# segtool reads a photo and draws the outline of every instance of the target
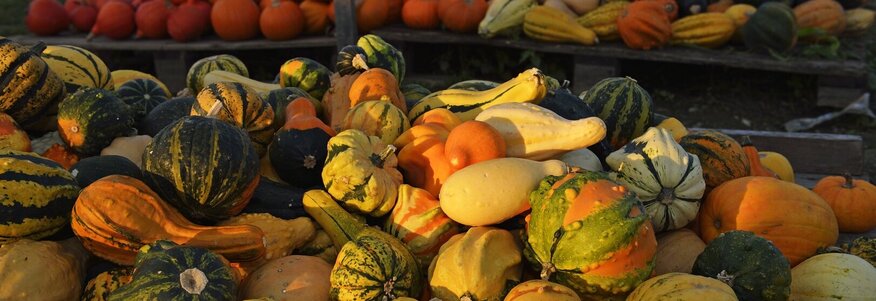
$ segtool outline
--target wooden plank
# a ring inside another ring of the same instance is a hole
[[[819,86],[817,93],[817,106],[831,107],[843,109],[853,102],[859,99],[866,91],[864,87],[858,88],[838,87],[824,86]]]
[[[356,17],[353,0],[334,0],[334,6],[336,19],[335,26],[336,47],[338,51],[346,46],[355,44],[358,36],[358,30],[356,24]]]
[[[9,37],[11,39],[24,44],[34,44],[41,41],[50,45],[69,45],[76,46],[91,50],[127,50],[150,51],[222,51],[245,50],[273,49],[315,48],[336,47],[335,38],[324,36],[308,36],[286,41],[270,41],[262,39],[232,42],[222,40],[215,36],[206,37],[199,40],[185,43],[179,43],[172,40],[113,40],[103,37],[96,38],[91,41],[85,41],[85,34],[69,34],[50,37],[40,37],[27,35]]]
[[[862,77],[866,75],[866,66],[863,61],[857,60],[835,61],[792,58],[784,61],[778,60],[769,56],[732,50],[728,48],[721,50],[698,49],[683,47],[668,47],[663,49],[647,51],[633,50],[619,43],[606,43],[595,46],[587,46],[541,42],[522,38],[518,40],[504,38],[492,39],[485,39],[475,35],[458,34],[441,31],[412,30],[397,26],[371,31],[387,40],[393,40],[437,44],[467,44],[532,50],[547,53],[560,53],[594,57],[638,60],[705,65],[715,65],[736,68],[775,71],[790,73],[854,77]]]

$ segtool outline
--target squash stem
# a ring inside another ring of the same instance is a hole
[[[373,165],[379,168],[382,168],[385,161],[391,154],[394,154],[397,148],[393,145],[387,145],[385,149],[379,154],[372,154],[371,158]]]
[[[557,271],[556,268],[553,263],[549,262],[546,262],[541,265],[543,266],[542,270],[540,274],[540,278],[543,280],[548,281],[552,273],[554,273]]]
[[[719,280],[731,287],[733,286],[733,282],[735,278],[735,276],[728,273],[727,272],[726,270],[723,270],[715,277]]]
[[[395,285],[395,283],[397,280],[396,276],[394,276],[386,282],[384,284],[384,288],[383,286],[384,292],[384,296],[388,298],[388,300],[393,300],[397,298],[394,294],[393,296],[393,292]]]
[[[854,188],[854,179],[849,172],[845,172],[843,175],[844,179],[845,177],[845,182],[842,186],[843,188],[850,189]]]
[[[366,62],[365,57],[364,55],[360,54],[356,54],[353,58],[351,64],[352,62],[353,67],[359,70],[369,70],[369,68]]]

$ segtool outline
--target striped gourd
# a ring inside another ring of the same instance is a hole
[[[200,59],[191,66],[186,77],[186,87],[190,90],[192,94],[198,94],[204,87],[204,77],[212,71],[217,70],[230,72],[241,75],[245,77],[249,77],[249,73],[246,66],[241,60],[231,55],[221,54]]]
[[[25,127],[37,121],[44,116],[53,103],[57,103],[65,95],[65,89],[62,81],[49,67],[39,55],[46,47],[42,42],[31,48],[27,48],[8,39],[0,38],[0,110],[11,116],[20,124]]]
[[[718,131],[712,130],[701,130],[690,133],[682,138],[678,143],[689,153],[695,155],[699,158],[703,170],[703,174],[706,184],[709,189],[714,188],[727,181],[738,178],[748,176],[750,172],[749,162],[740,144],[732,138]]]
[[[189,115],[164,128],[146,148],[143,157],[144,176],[149,184],[164,200],[178,208],[182,214],[194,221],[217,221],[235,215],[240,212],[250,199],[258,182],[259,159],[245,132],[225,122],[215,119]]]
[[[149,79],[133,79],[123,84],[115,91],[119,98],[129,106],[136,122],[143,118],[157,106],[168,99],[170,95],[166,94],[159,83]]]
[[[247,131],[255,149],[260,156],[264,154],[273,134],[274,111],[270,104],[261,99],[256,92],[238,83],[221,82],[206,86],[197,96],[197,101],[192,105],[191,116],[201,116],[214,117],[239,127]]]
[[[287,61],[281,66],[279,74],[279,83],[281,87],[298,87],[317,99],[321,99],[331,85],[330,78],[332,73],[328,68],[317,62],[308,58],[298,57]]]
[[[0,197],[0,245],[15,241],[23,238],[37,240],[47,237],[55,233],[70,223],[70,213],[79,191],[73,175],[56,163],[33,153],[6,150],[0,153],[0,184],[3,188]]]
[[[613,149],[618,149],[633,139],[643,134],[650,124],[652,112],[652,97],[630,77],[613,77],[604,79],[597,83],[586,92],[582,98],[605,123],[607,128],[607,136]]]
[[[69,93],[73,93],[80,87],[89,87],[110,90],[114,90],[114,83],[111,77],[111,73],[107,66],[98,56],[91,52],[80,47],[65,45],[49,45],[41,55],[49,66],[60,78],[65,84]]]
[[[652,278],[638,286],[630,295],[626,300],[631,301],[683,300],[735,301],[739,300],[732,289],[725,283],[717,279],[681,273],[669,273]]]
[[[130,283],[133,272],[133,267],[123,267],[104,271],[88,281],[84,289],[81,300],[84,301],[105,301],[112,292],[124,285]]]
[[[672,37],[669,43],[678,44],[687,44],[710,48],[714,48],[722,46],[728,42],[732,37],[736,29],[734,21],[731,17],[722,13],[713,12],[715,13],[704,13],[688,16],[680,19],[672,23]]]
[[[154,76],[150,74],[134,70],[123,69],[121,70],[116,70],[111,72],[111,77],[113,81],[113,84],[116,90],[123,84],[129,80],[138,79],[149,79],[159,84],[159,85],[168,97],[172,97],[173,96],[172,92],[168,89],[164,83]]]
[[[630,2],[629,1],[621,0],[622,1],[617,1],[606,3],[580,17],[576,20],[579,24],[594,31],[601,41],[608,41],[620,39],[617,26],[617,19]]]
[[[101,150],[111,144],[112,140],[118,137],[134,134],[134,118],[127,105],[112,92],[97,88],[84,87],[69,96],[59,104],[58,123],[58,130],[61,137],[70,148],[79,153],[87,156],[99,154]]]
[[[359,38],[356,45],[361,48],[366,55],[366,63],[369,68],[381,68],[392,72],[399,83],[403,82],[405,76],[406,66],[402,52],[391,45],[378,36],[372,34],[368,34]]]
[[[403,183],[399,188],[398,199],[394,208],[383,227],[386,232],[395,236],[405,243],[420,263],[424,269],[428,267],[432,260],[438,253],[440,247],[448,240],[459,232],[459,225],[451,219],[442,211],[437,197],[432,195],[426,190],[414,187]]]
[[[346,115],[342,126],[342,130],[351,129],[357,129],[362,131],[369,136],[376,136],[380,138],[383,143],[388,145],[393,143],[395,139],[410,128],[410,123],[403,111],[387,101],[374,100],[360,103],[353,107]]]

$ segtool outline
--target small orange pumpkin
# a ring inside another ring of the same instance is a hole
[[[664,45],[668,42],[672,35],[670,15],[673,10],[677,10],[676,6],[657,1],[637,1],[628,5],[618,18],[617,23],[619,33],[625,44],[630,48],[637,49],[647,50],[660,47]]]
[[[457,171],[467,166],[484,161],[499,158],[504,158],[506,155],[506,145],[504,139],[498,131],[488,124],[480,121],[473,120],[464,122],[455,127],[448,135],[445,145],[445,155],[451,166],[451,172]]]
[[[451,31],[463,33],[473,32],[477,29],[479,24],[486,14],[488,7],[486,0],[439,0],[438,5],[438,11],[439,17],[446,28]]]
[[[385,69],[373,68],[362,73],[351,85],[348,94],[350,101],[350,108],[362,102],[374,100],[387,100],[407,114],[407,108],[404,96],[400,90],[398,83],[394,75]]]
[[[832,0],[811,0],[798,5],[794,9],[795,17],[799,28],[816,28],[821,29],[831,35],[835,36],[840,34],[845,30],[846,24],[845,14],[842,6],[839,2]]]
[[[408,27],[415,29],[437,29],[440,23],[437,12],[438,4],[438,0],[409,0],[404,3],[402,14],[402,22]]]
[[[356,21],[358,30],[363,33],[367,33],[384,25],[387,21],[389,17],[389,12],[390,8],[387,0],[365,0],[357,9]]]
[[[66,144],[53,144],[44,152],[40,155],[46,158],[56,162],[64,168],[69,170],[72,166],[78,162],[80,158],[75,152],[68,148]]]
[[[211,20],[213,28],[217,35],[224,40],[232,41],[248,40],[257,37],[259,30],[259,25],[260,11],[258,5],[253,0],[219,0],[213,6],[211,12]]]
[[[822,197],[830,206],[833,210],[836,217],[841,232],[848,232],[859,233],[866,232],[876,229],[876,186],[866,181],[852,178],[851,174],[846,174],[843,176],[828,176],[821,179],[812,190]]]
[[[283,0],[273,0],[270,6],[265,7],[261,13],[259,23],[262,32],[267,39],[276,41],[293,39],[299,35],[304,30],[304,20],[303,15],[299,7],[295,2]]]
[[[308,99],[303,97],[299,97],[288,104],[285,109],[286,119],[283,129],[288,130],[294,129],[299,130],[306,130],[314,128],[319,128],[326,132],[329,136],[335,136],[336,132],[317,117],[316,110],[312,102]]]
[[[308,34],[320,34],[324,33],[329,23],[329,4],[316,0],[305,0],[300,3],[300,9],[302,12],[305,23],[304,28],[304,32]]]

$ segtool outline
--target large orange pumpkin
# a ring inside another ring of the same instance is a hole
[[[699,220],[700,232],[704,241],[710,242],[721,233],[736,230],[749,231],[773,242],[793,266],[815,254],[818,248],[835,245],[839,234],[837,220],[830,206],[819,196],[810,190],[796,184],[769,177],[750,176],[727,181],[710,192],[700,212]]]
[[[317,0],[305,0],[299,5],[302,12],[305,23],[304,29],[306,34],[319,34],[324,32],[329,23],[329,4],[327,4]]]
[[[259,30],[259,25],[260,11],[258,5],[253,0],[219,0],[213,5],[211,13],[211,19],[213,28],[217,35],[224,40],[233,41],[247,40],[257,37]]]
[[[487,0],[439,0],[438,5],[438,13],[441,21],[448,30],[461,33],[474,32],[485,15],[488,8]]]
[[[438,4],[438,0],[409,0],[404,3],[402,14],[402,22],[408,27],[416,29],[433,29],[438,28],[440,22],[437,11]]]
[[[843,176],[830,176],[822,178],[812,190],[822,197],[830,206],[833,210],[839,226],[839,230],[843,232],[852,232],[856,233],[867,232],[876,228],[876,186],[866,181],[852,178],[853,177],[847,174]]]
[[[675,5],[661,1],[636,1],[627,6],[618,18],[617,23],[618,31],[625,44],[630,48],[646,50],[663,46],[668,42],[672,34],[670,18],[670,13],[677,9]]]
[[[265,37],[270,40],[288,40],[296,37],[303,31],[304,25],[304,20],[303,15],[298,5],[294,2],[289,1],[273,0],[273,2],[262,11],[260,18],[260,28]]]

